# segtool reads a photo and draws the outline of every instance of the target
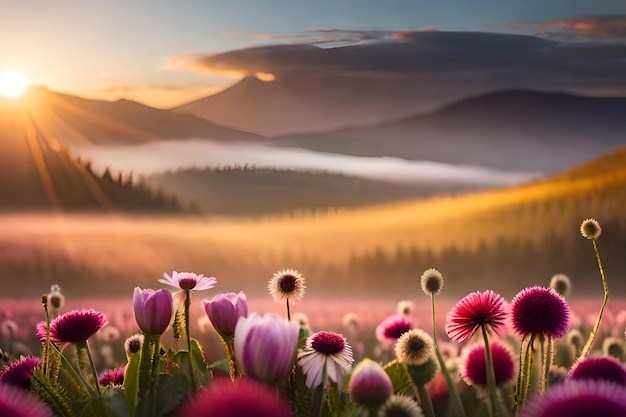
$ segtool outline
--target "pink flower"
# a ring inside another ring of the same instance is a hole
[[[487,386],[487,380],[485,352],[485,344],[478,343],[467,348],[462,357],[461,374],[464,380],[470,385]],[[490,344],[496,383],[497,386],[502,386],[511,382],[515,374],[515,361],[512,354],[507,348],[496,342]]]
[[[210,301],[204,300],[204,307],[207,315],[217,332],[223,337],[230,337],[234,335],[237,322],[240,317],[247,317],[248,311],[247,299],[244,292],[240,292],[237,294],[233,293],[219,294],[215,296]]]
[[[102,377],[99,378],[99,384],[103,386],[112,385],[120,386],[123,385],[126,365],[122,365],[121,367],[116,368],[107,370]]]
[[[147,334],[160,335],[164,333],[171,322],[173,309],[173,302],[171,293],[165,289],[155,291],[151,289],[141,289],[135,286],[133,298],[133,306],[136,321],[142,331]]]
[[[305,383],[307,387],[312,388],[321,385],[323,374],[325,368],[328,379],[336,383],[341,387],[344,375],[349,371],[354,361],[351,347],[343,336],[333,332],[322,331],[312,335],[307,338],[305,349],[298,356],[298,365],[301,366],[304,373],[307,377]]]
[[[608,357],[590,357],[579,362],[573,366],[569,373],[570,378],[579,380],[586,379],[600,379],[610,381],[626,387],[626,368],[617,359]]]
[[[544,334],[556,338],[561,338],[566,334],[569,326],[569,308],[565,300],[554,289],[537,286],[521,290],[513,299],[511,305],[513,326],[516,333],[522,337],[525,337],[531,334]]]
[[[21,417],[53,417],[52,411],[48,409],[46,405],[37,398],[19,388],[6,384],[0,384],[0,416]]]
[[[27,390],[29,389],[33,371],[37,367],[41,366],[42,362],[39,358],[31,356],[23,356],[23,357],[6,366],[0,370],[0,383],[13,385]]]
[[[485,326],[490,329],[499,334],[505,325],[505,321],[508,313],[508,308],[506,302],[503,297],[491,290],[483,292],[473,292],[461,299],[453,309],[448,314],[446,320],[446,332],[451,339],[457,342],[461,342],[472,336],[481,326]]]
[[[199,275],[189,272],[184,272],[180,273],[173,271],[171,278],[167,273],[163,273],[164,279],[159,279],[158,282],[178,288],[182,290],[197,290],[197,291],[209,289],[214,287],[217,281],[215,277],[205,277],[201,274]]]
[[[389,342],[395,344],[402,334],[407,332],[413,328],[411,321],[404,315],[392,315],[383,320],[376,328],[375,332],[378,340],[382,342]]]
[[[106,316],[102,313],[91,309],[89,310],[73,310],[58,317],[51,322],[50,327],[50,338],[53,343],[76,343],[85,342],[106,324]]]
[[[393,394],[393,388],[391,380],[380,364],[371,360],[366,358],[355,367],[350,380],[349,387],[350,395],[353,402],[358,405],[368,407],[375,407],[384,404]]]

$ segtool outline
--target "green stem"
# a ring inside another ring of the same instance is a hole
[[[326,360],[324,363],[322,375],[322,385],[320,401],[319,413],[319,417],[323,415],[324,402],[326,386],[327,373],[327,369]]]
[[[419,384],[421,385],[417,385],[417,395],[419,399],[420,405],[425,417],[435,417],[434,409],[431,398],[424,384]]]
[[[229,375],[232,382],[239,377],[239,372],[237,368],[235,355],[234,348],[234,339],[232,336],[228,337],[220,337],[229,363]]]
[[[193,366],[191,358],[191,349],[190,326],[190,316],[191,294],[191,290],[185,290],[185,302],[184,306],[185,322],[185,329],[186,339],[189,355],[189,369],[192,391],[193,392],[197,392],[197,386],[194,374]]]
[[[541,347],[543,360],[542,363],[542,381],[540,389],[540,393],[543,394],[547,388],[549,384],[550,370],[552,366],[553,358],[553,337],[548,335],[546,336],[542,336],[542,340]]]
[[[290,308],[289,302],[289,298],[287,298],[286,301],[287,313],[288,321],[291,321]]]
[[[496,407],[498,400],[497,390],[492,356],[486,326],[481,326],[484,343],[484,350],[486,365],[486,372],[488,392],[489,393],[488,410],[490,416],[494,416]]]
[[[87,341],[81,343],[81,350],[82,348],[86,352],[90,367],[91,375],[94,380],[94,383],[98,397],[101,397],[101,392],[100,388],[96,369]]]
[[[70,372],[76,381],[79,381],[85,390],[84,392],[88,393],[93,399],[95,397],[95,393],[80,372],[77,372],[76,370],[69,360],[61,351],[56,344],[52,343],[51,345],[56,351],[59,355],[61,359],[67,366]]]
[[[45,346],[46,346],[45,350],[46,350],[44,359],[45,373],[46,378],[49,378],[50,358],[49,352],[50,350],[50,324],[51,322],[49,312],[47,305],[47,297],[46,301],[43,305],[45,313],[46,319],[46,341]]]
[[[155,395],[156,379],[154,362],[157,363],[156,367],[158,370],[158,353],[160,342],[160,335],[148,334],[144,334],[144,339],[141,350],[138,381],[139,381],[138,394],[139,399],[138,406],[140,410],[139,416],[147,416],[151,415],[151,409],[155,401]]]
[[[523,359],[522,376],[520,379],[520,385],[518,390],[519,394],[518,399],[516,406],[516,416],[520,412],[525,403],[530,387],[532,376],[532,370],[533,354],[532,350],[534,342],[535,335],[533,333],[530,338],[526,347],[524,357]]]
[[[591,347],[593,343],[600,326],[604,310],[607,303],[609,294],[608,291],[608,287],[602,265],[599,253],[595,239],[591,239],[593,246],[602,281],[604,293],[603,301],[602,303],[597,321],[589,336],[589,337],[580,354],[577,361],[583,358],[588,354]]]

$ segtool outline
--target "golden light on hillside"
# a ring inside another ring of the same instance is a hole
[[[17,98],[23,95],[27,90],[27,85],[26,78],[20,73],[14,70],[4,70],[0,75],[0,94],[7,98]]]

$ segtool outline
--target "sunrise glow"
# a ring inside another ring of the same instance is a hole
[[[7,70],[0,73],[0,94],[5,97],[10,98],[17,98],[21,96],[25,93],[27,89],[27,85],[26,78],[20,73],[14,70]]]

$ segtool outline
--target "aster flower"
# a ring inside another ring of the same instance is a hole
[[[43,364],[39,358],[31,356],[22,356],[21,358],[6,366],[0,370],[0,384],[8,384],[27,390],[29,389],[33,371],[36,368]]]
[[[394,395],[387,400],[387,401],[381,408],[378,413],[378,417],[424,417],[422,410],[416,402],[412,398],[402,395]]]
[[[400,336],[413,328],[411,321],[405,315],[392,315],[383,320],[377,327],[375,332],[378,340],[384,343],[388,343],[395,344],[400,337]]]
[[[103,386],[111,385],[114,386],[122,386],[124,382],[125,368],[125,364],[123,366],[105,371],[102,377],[99,378],[99,383]]]
[[[197,417],[211,417],[215,416],[226,417],[241,417],[245,416],[266,417],[292,417],[291,410],[287,402],[282,399],[277,399],[276,390],[269,387],[250,378],[243,377],[232,382],[225,378],[217,378],[210,386],[199,393],[193,398],[188,399],[182,406],[177,414],[178,417],[192,416]]]
[[[614,417],[622,417],[626,415],[626,387],[605,380],[570,380],[550,387],[543,396],[535,396],[521,412],[520,417],[587,417],[591,416]]]
[[[591,240],[598,238],[602,231],[601,227],[598,221],[593,218],[588,218],[590,219],[585,219],[582,223],[580,227],[580,231],[583,237]]]
[[[199,275],[191,272],[185,272],[179,273],[174,270],[171,277],[166,273],[163,274],[164,279],[159,279],[158,282],[178,288],[182,290],[194,290],[199,291],[209,289],[214,287],[217,281],[216,277],[206,277],[202,274]]]
[[[396,355],[399,361],[410,366],[417,366],[422,365],[434,356],[434,344],[432,339],[427,333],[420,329],[411,329],[401,335],[395,346]]]
[[[347,342],[346,338],[339,334],[332,332],[322,331],[309,336],[306,341],[306,345],[304,350],[298,354],[298,362],[306,376],[306,387],[313,388],[323,383],[323,374],[325,373],[328,379],[340,385],[340,387],[345,373],[349,371],[354,361],[351,347]]]
[[[214,327],[220,336],[225,337],[231,337],[234,335],[237,322],[240,317],[247,317],[248,311],[247,299],[244,292],[240,292],[237,294],[233,293],[217,294],[211,301],[203,300],[205,311]]]
[[[616,383],[623,386],[626,386],[626,369],[619,361],[614,358],[604,357],[594,357],[590,358],[587,358],[575,364],[572,368],[569,373],[570,378],[577,380],[585,379],[604,380]]]
[[[169,325],[172,319],[173,303],[171,293],[165,289],[155,291],[151,289],[141,289],[135,286],[133,297],[133,307],[136,321],[142,331],[146,334],[163,334]]]
[[[473,385],[487,387],[487,380],[485,354],[485,346],[481,343],[477,343],[465,349],[461,359],[461,374],[466,383],[471,386]],[[502,386],[512,382],[515,374],[515,362],[512,353],[505,346],[493,341],[490,345],[494,368],[495,380],[497,386]]]
[[[53,417],[52,411],[42,402],[37,398],[21,389],[10,385],[2,383],[0,386],[0,416],[15,417]]]
[[[106,324],[106,316],[102,313],[92,309],[87,310],[73,310],[58,317],[51,322],[50,327],[50,339],[55,343],[78,343],[85,342]]]
[[[423,273],[420,279],[422,289],[425,294],[429,296],[434,295],[439,295],[443,288],[444,282],[442,274],[436,269],[430,268]]]
[[[355,367],[352,373],[349,384],[349,390],[352,401],[359,406],[370,407],[376,407],[385,403],[393,394],[393,386],[390,378],[380,364],[371,360],[366,358]]]
[[[547,335],[556,338],[561,338],[566,334],[569,324],[569,307],[563,298],[554,290],[550,288],[535,286],[523,290],[514,297],[511,304],[512,319],[513,327],[516,333],[522,337],[526,337],[532,334],[539,335]]]
[[[498,335],[503,329],[508,311],[508,307],[503,297],[491,290],[483,292],[473,292],[461,299],[456,305],[448,314],[446,320],[446,332],[451,339],[457,342],[461,342],[472,336],[482,326],[492,330]]]

